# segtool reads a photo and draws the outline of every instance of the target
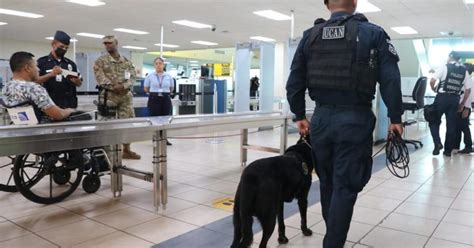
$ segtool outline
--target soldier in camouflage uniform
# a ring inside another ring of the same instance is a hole
[[[26,52],[15,52],[10,59],[10,67],[13,73],[12,80],[7,83],[3,89],[4,99],[6,105],[13,106],[26,103],[30,104],[34,107],[38,122],[45,119],[56,120],[62,120],[70,116],[75,110],[70,108],[62,109],[55,104],[44,87],[34,82],[39,78],[39,71],[33,54]]]
[[[108,54],[103,55],[95,61],[94,70],[95,75],[98,85],[107,91],[108,102],[110,101],[113,105],[117,107],[117,114],[119,119],[131,118],[135,117],[133,106],[133,97],[131,90],[135,81],[136,77],[135,69],[132,63],[124,57],[120,55],[117,48],[118,46],[118,41],[116,37],[112,35],[103,37],[103,42]],[[130,144],[123,144],[123,159],[140,159],[141,156],[130,150]],[[105,92],[101,90],[100,94],[104,94]]]

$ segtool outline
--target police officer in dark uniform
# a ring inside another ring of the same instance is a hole
[[[70,36],[62,31],[57,31],[51,44],[52,46],[52,50],[50,54],[38,59],[38,66],[40,70],[40,76],[37,82],[46,88],[50,96],[57,105],[63,108],[77,108],[77,98],[76,87],[81,87],[82,81],[79,77],[68,75],[70,76],[65,76],[63,70],[78,72],[76,64],[72,61],[64,56],[69,48],[70,40]]]
[[[448,61],[446,65],[436,71],[431,80],[430,85],[433,91],[437,92],[437,94],[434,102],[437,112],[436,120],[429,123],[430,129],[434,144],[433,155],[438,155],[441,149],[445,149],[443,153],[444,156],[450,157],[456,141],[456,133],[457,115],[462,112],[467,101],[470,97],[471,91],[470,76],[469,76],[465,66],[459,62],[460,58],[459,54],[453,51],[449,55]],[[443,114],[446,115],[446,132],[445,147],[443,147],[440,139],[439,130],[441,122],[441,118]],[[460,95],[464,93],[463,99],[460,99]]]
[[[296,115],[299,132],[305,135],[310,133],[317,171],[320,182],[322,212],[326,225],[326,233],[322,247],[344,247],[358,193],[363,189],[371,177],[372,161],[373,132],[375,125],[375,117],[371,110],[371,103],[374,98],[377,81],[380,85],[380,90],[383,99],[388,108],[388,115],[391,121],[388,131],[402,133],[401,117],[403,113],[400,74],[398,66],[399,57],[388,36],[382,28],[368,22],[367,18],[361,14],[354,14],[358,0],[324,0],[325,5],[331,12],[330,20],[319,19],[315,21],[314,27],[306,31],[298,47],[292,63],[290,76],[287,83],[287,96],[292,112]],[[308,88],[311,99],[317,103],[310,125],[305,116],[305,92]]]

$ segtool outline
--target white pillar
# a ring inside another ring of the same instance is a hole
[[[274,89],[275,75],[274,76],[275,66],[275,48],[274,44],[266,43],[261,43],[260,48],[261,53],[260,64],[260,87],[259,91],[260,95],[259,99],[260,107],[261,112],[273,112]]]
[[[234,108],[234,112],[245,112],[249,111],[250,97],[250,43],[237,44],[235,59],[235,91]]]

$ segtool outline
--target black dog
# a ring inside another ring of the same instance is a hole
[[[312,231],[307,226],[307,208],[308,204],[307,200],[309,191],[312,183],[312,178],[311,174],[314,167],[310,145],[308,141],[301,137],[296,145],[289,147],[282,156],[267,158],[254,161],[243,171],[239,185],[236,193],[233,218],[234,228],[234,238],[231,248],[246,248],[252,245],[253,237],[252,227],[253,219],[252,215],[257,217],[261,224],[263,232],[263,236],[260,244],[260,248],[266,247],[268,241],[274,230],[278,215],[279,233],[278,243],[283,244],[288,243],[288,239],[285,235],[285,229],[283,211],[284,202],[291,202],[294,198],[298,199],[298,204],[301,217],[301,227],[302,231],[305,236],[312,236]]]

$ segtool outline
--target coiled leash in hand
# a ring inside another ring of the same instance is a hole
[[[395,176],[399,178],[406,178],[410,175],[409,161],[410,163],[409,151],[401,135],[397,132],[393,133],[391,131],[388,135],[386,144],[372,157],[374,157],[380,153],[384,148],[386,155],[386,166],[391,173]]]

